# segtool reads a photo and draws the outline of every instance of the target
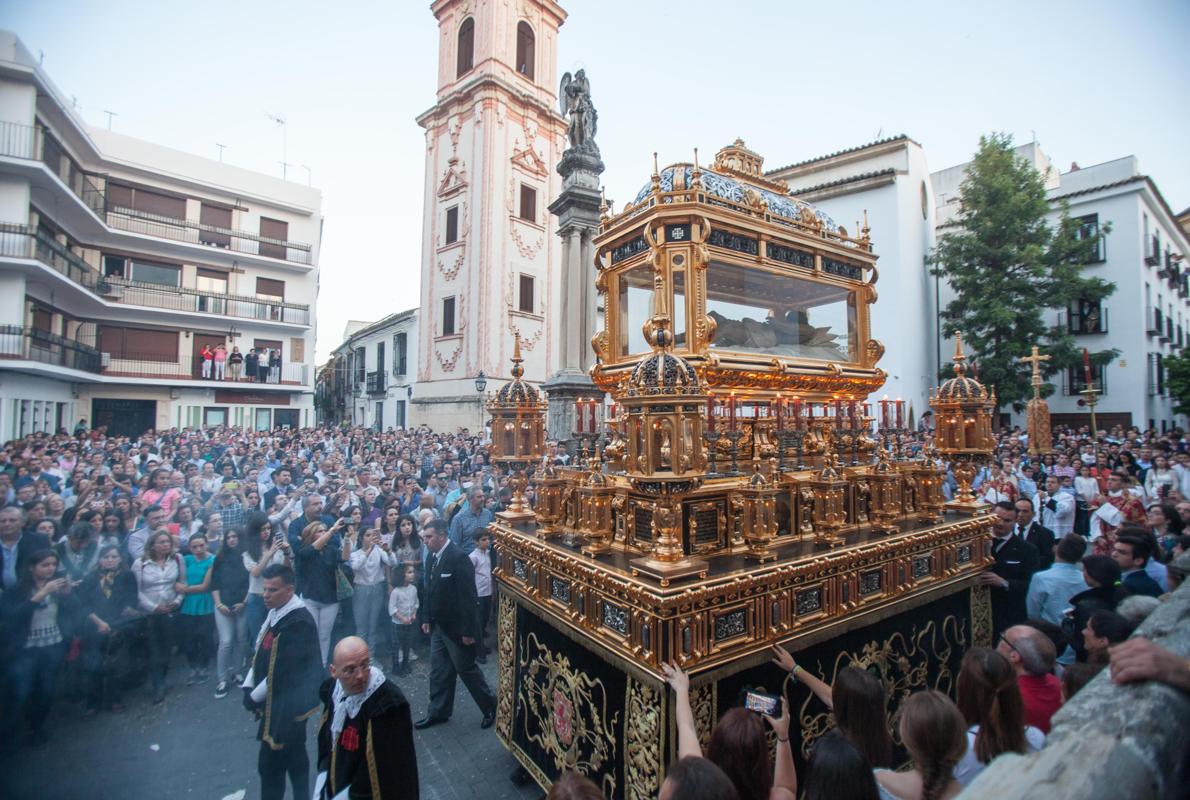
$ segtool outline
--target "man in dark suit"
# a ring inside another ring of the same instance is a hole
[[[467,555],[447,538],[447,524],[437,518],[428,522],[421,536],[429,552],[425,572],[425,598],[419,610],[423,632],[431,635],[430,703],[426,717],[415,723],[415,728],[422,729],[447,721],[452,714],[457,677],[461,679],[483,714],[481,728],[489,728],[495,721],[496,701],[476,663],[477,616],[476,611],[477,598],[472,564]]]
[[[1032,544],[1013,534],[1016,517],[1016,510],[1011,502],[1001,501],[994,506],[993,538],[992,551],[995,562],[991,570],[980,574],[980,584],[990,587],[993,624],[993,636],[997,638],[1007,628],[1025,621],[1027,617],[1026,598],[1031,576],[1037,571],[1039,560],[1038,551]]]
[[[1034,546],[1039,556],[1039,571],[1049,569],[1053,564],[1055,559],[1054,550],[1056,539],[1054,531],[1034,519],[1034,508],[1032,502],[1026,499],[1020,499],[1015,502],[1016,516],[1016,525],[1014,529],[1014,535],[1025,540]]]
[[[265,509],[270,513],[274,503],[279,495],[290,496],[296,489],[292,482],[292,469],[287,466],[281,466],[275,470],[271,476],[274,486],[265,493],[263,499]]]
[[[39,550],[51,549],[49,538],[42,534],[23,532],[25,521],[25,513],[17,506],[8,506],[0,510],[0,591],[14,588],[19,581],[20,570],[29,555]]]
[[[1160,584],[1145,572],[1152,552],[1151,544],[1143,534],[1129,532],[1129,527],[1123,527],[1118,533],[1118,538],[1113,546],[1112,557],[1120,567],[1122,575],[1121,584],[1129,595],[1142,595],[1158,597],[1163,593]]]

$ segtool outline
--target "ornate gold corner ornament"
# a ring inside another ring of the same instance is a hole
[[[662,694],[659,688],[642,682],[629,676],[626,692],[624,738],[624,769],[625,797],[629,800],[654,800],[660,788],[662,764]]]

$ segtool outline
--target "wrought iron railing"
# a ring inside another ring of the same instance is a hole
[[[312,247],[302,242],[279,240],[244,231],[159,215],[119,206],[107,208],[106,219],[108,226],[119,230],[194,244],[231,250],[235,252],[269,257],[307,265],[312,264]]]
[[[221,294],[192,289],[136,282],[109,276],[98,279],[96,291],[111,302],[255,320],[262,320],[306,325],[310,322],[309,305],[269,301],[247,296]]]
[[[48,266],[78,284],[95,292],[110,302],[255,320],[261,320],[306,325],[310,323],[309,305],[267,300],[249,296],[223,294],[182,287],[174,287],[132,281],[112,276],[103,276],[83,259],[53,239],[27,226],[0,223],[0,255],[19,258],[32,258]]]
[[[260,255],[305,265],[313,264],[312,246],[303,242],[273,239],[251,232],[176,219],[118,206],[109,207],[104,189],[100,188],[106,179],[82,170],[47,128],[0,120],[0,155],[42,162],[101,220],[114,229],[207,246],[218,247],[245,254]]]
[[[85,344],[37,329],[4,324],[0,329],[0,359],[15,359],[33,361],[54,366],[98,373],[101,367],[101,355],[96,349]]]
[[[249,373],[246,363],[241,370],[238,378],[234,378],[229,365],[225,365],[223,379],[216,379],[216,368],[212,360],[208,374],[203,359],[193,356],[170,357],[158,354],[110,353],[101,351],[99,355],[101,367],[100,371],[104,376],[163,379],[186,381],[202,381],[207,380],[234,385],[308,385],[308,365],[301,363],[283,363],[276,378],[270,374],[266,364],[265,369]]]

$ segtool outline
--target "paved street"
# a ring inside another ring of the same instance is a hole
[[[65,701],[59,703],[50,722],[51,742],[41,748],[26,748],[0,763],[5,798],[48,800],[121,800],[189,798],[215,800],[238,796],[250,800],[260,797],[256,766],[258,743],[254,740],[255,724],[243,709],[236,691],[221,701],[213,698],[213,681],[201,686],[173,688],[173,683],[184,682],[186,670],[176,662],[171,674],[171,689],[164,704],[152,707],[145,690],[130,691],[123,714],[104,713],[87,720],[80,719],[81,705]],[[535,800],[542,795],[534,783],[520,789],[507,780],[517,763],[501,746],[493,731],[479,729],[481,714],[460,682],[452,722],[415,734],[423,800]],[[423,714],[428,696],[428,657],[424,651],[411,676],[397,681],[410,699],[415,720]],[[316,721],[311,721],[308,732],[312,765],[314,761]],[[484,669],[490,686],[495,687],[494,658]]]

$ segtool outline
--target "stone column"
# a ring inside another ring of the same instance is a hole
[[[605,394],[594,385],[588,373],[594,361],[589,342],[597,327],[592,241],[599,228],[600,200],[599,177],[605,168],[592,142],[589,146],[567,149],[556,170],[563,176],[562,192],[548,208],[558,219],[558,234],[562,240],[562,289],[559,351],[561,355],[560,369],[542,385],[548,396],[547,436],[561,444],[573,455],[575,451],[572,435],[575,427],[575,400],[595,398],[602,401]]]

